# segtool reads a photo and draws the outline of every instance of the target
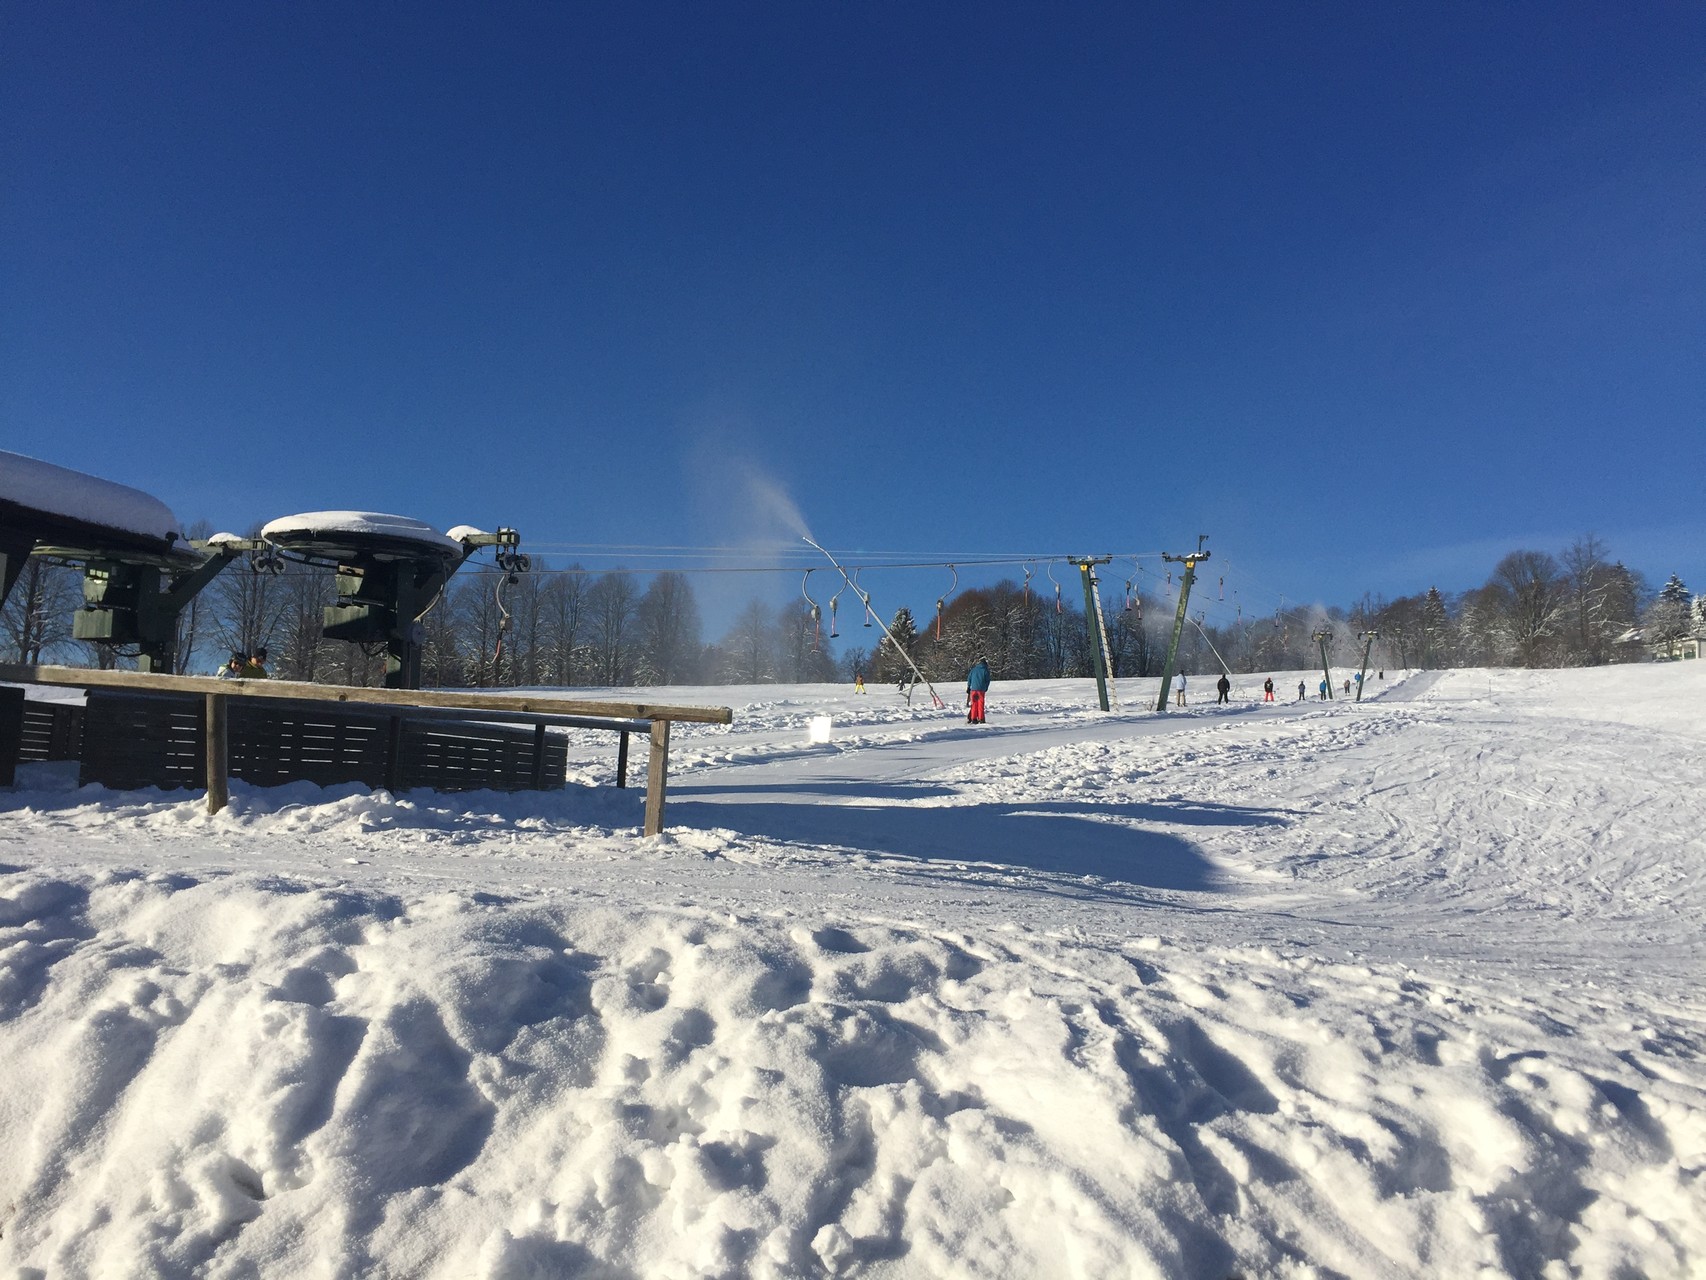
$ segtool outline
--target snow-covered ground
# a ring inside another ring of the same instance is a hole
[[[732,728],[677,726],[667,834],[639,840],[641,790],[451,796],[235,786],[231,808],[209,818],[198,794],[76,790],[65,766],[30,766],[0,803],[0,1264],[24,1276],[695,1277],[703,1276],[1674,1277],[1706,1275],[1706,834],[1706,662],[1579,672],[1464,671],[1372,682],[1368,702],[1284,702],[1310,674],[1277,676],[1282,702],[1263,707],[1249,679],[1224,709],[1197,679],[1187,711],[1097,713],[1089,681],[995,685],[986,727],[840,687],[670,690],[670,699],[733,705]],[[604,784],[614,772],[609,734],[575,737],[572,776]],[[1128,708],[1153,703],[1154,681],[1119,686]],[[811,744],[809,721],[828,715],[830,741]]]

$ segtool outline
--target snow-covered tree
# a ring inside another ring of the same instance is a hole
[[[1692,633],[1694,614],[1692,596],[1678,575],[1672,574],[1648,609],[1643,620],[1643,627],[1648,644],[1658,651],[1673,657],[1679,654],[1680,641]]]
[[[910,607],[902,606],[895,614],[889,625],[889,634],[879,643],[874,664],[874,677],[880,681],[892,681],[900,679],[902,674],[911,670],[908,662],[896,650],[896,645],[908,657],[912,656],[918,644],[917,629]]]

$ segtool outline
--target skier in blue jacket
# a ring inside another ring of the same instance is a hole
[[[967,681],[968,723],[980,724],[985,722],[986,695],[991,682],[990,670],[986,659],[980,655],[968,673]]]

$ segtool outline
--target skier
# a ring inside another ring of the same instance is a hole
[[[968,723],[981,724],[985,722],[986,695],[991,681],[991,675],[986,659],[980,655],[968,673],[967,682]]]
[[[1298,701],[1306,700],[1306,686],[1304,681],[1300,680],[1298,687]]]
[[[1351,680],[1347,678],[1344,682],[1343,691],[1346,696],[1350,696],[1352,689],[1352,685]]]
[[[1360,694],[1362,688],[1363,680],[1362,672],[1360,670],[1353,676],[1357,690]]]
[[[864,694],[867,692],[865,688],[861,672],[856,671],[855,676],[855,685],[854,692],[857,694]]]
[[[1229,695],[1231,687],[1231,683],[1227,674],[1223,673],[1217,682],[1217,689],[1218,693],[1217,704],[1229,704]]]
[[[1328,681],[1324,678],[1319,682],[1318,691],[1318,700],[1326,700],[1328,695]]]
[[[1187,682],[1185,674],[1181,671],[1178,677],[1178,681],[1176,693],[1176,705],[1183,708],[1186,704],[1186,698]]]
[[[1273,679],[1270,677],[1265,679],[1263,687],[1264,691],[1264,702],[1275,702]]]

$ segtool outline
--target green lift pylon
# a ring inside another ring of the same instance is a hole
[[[1077,558],[1069,561],[1080,569],[1085,599],[1085,616],[1094,662],[1100,709],[1105,712],[1110,710],[1108,678],[1111,673],[1105,627],[1102,621],[1098,594],[1096,590],[1097,581],[1093,571],[1094,566],[1110,563],[1112,556],[1097,558]]]
[[[1372,644],[1380,635],[1379,630],[1369,630],[1359,633],[1365,642],[1360,672],[1357,679],[1357,687],[1354,701],[1360,703],[1363,690],[1366,684],[1366,676]]]
[[[1175,621],[1169,646],[1156,710],[1160,712],[1166,711],[1169,699],[1172,676],[1183,629],[1186,620],[1189,594],[1193,583],[1196,564],[1211,557],[1211,553],[1201,547],[1208,535],[1200,534],[1197,552],[1179,556],[1163,553],[1163,560],[1172,563],[1183,563],[1185,567]]]
[[[1333,633],[1328,630],[1319,630],[1313,633],[1313,637],[1318,645],[1323,665],[1323,684],[1326,690],[1327,699],[1335,699],[1328,653],[1333,639]]]

